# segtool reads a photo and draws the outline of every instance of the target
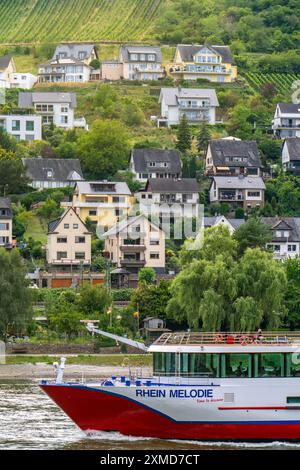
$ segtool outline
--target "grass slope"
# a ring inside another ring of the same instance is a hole
[[[90,41],[113,40],[121,41],[136,40],[141,41],[150,37],[155,23],[160,13],[160,8],[165,0],[39,0],[1,0],[0,15],[0,43],[54,42],[63,41]]]
[[[37,241],[41,241],[42,243],[46,243],[47,239],[47,227],[45,223],[43,224],[38,216],[34,215],[33,214],[32,220],[24,235],[24,238],[28,240],[30,238],[32,238]]]

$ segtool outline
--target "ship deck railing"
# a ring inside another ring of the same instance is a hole
[[[276,332],[271,332],[202,332],[180,332],[164,333],[155,341],[154,345],[176,345],[180,346],[185,345],[233,345],[283,345],[300,344],[300,332]]]

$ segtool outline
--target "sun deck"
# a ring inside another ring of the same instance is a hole
[[[249,346],[253,345],[278,346],[283,346],[300,344],[300,332],[276,332],[250,332],[246,333],[236,332],[220,332],[216,333],[208,332],[186,332],[164,333],[153,343],[153,346],[204,346],[215,345],[222,346],[232,345]]]

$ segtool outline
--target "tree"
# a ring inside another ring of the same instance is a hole
[[[25,169],[23,165],[21,160],[17,158],[13,152],[0,149],[0,193],[2,197],[5,194],[14,194],[19,193],[25,190],[29,181],[26,175]]]
[[[143,112],[133,103],[128,103],[123,107],[122,114],[122,119],[127,126],[134,127],[140,126],[144,121],[145,118]]]
[[[203,120],[200,125],[200,128],[197,137],[197,149],[200,154],[205,152],[207,148],[208,143],[211,138],[211,133],[207,121]]]
[[[15,152],[17,147],[16,142],[7,132],[3,127],[0,127],[0,149],[3,149],[8,151]]]
[[[98,316],[104,313],[106,313],[112,302],[111,296],[105,287],[99,286],[94,287],[89,284],[85,284],[80,290],[80,296],[78,302],[78,306],[79,310],[83,312],[86,316],[94,315]]]
[[[59,308],[54,308],[48,315],[48,320],[50,329],[53,329],[59,333],[66,336],[69,340],[74,337],[78,336],[79,332],[83,330],[83,327],[80,322],[82,318],[82,314],[77,310],[75,308],[73,304],[66,301],[61,301]]]
[[[139,282],[143,282],[147,284],[153,284],[155,280],[156,276],[156,273],[154,269],[150,267],[143,267],[145,268],[141,268],[138,275],[138,280]]]
[[[294,259],[289,259],[285,261],[284,265],[287,277],[288,288],[286,289],[285,300],[286,307],[288,312],[286,321],[289,328],[293,330],[300,327],[300,261],[299,257]]]
[[[58,218],[62,211],[61,209],[55,201],[55,200],[49,197],[48,197],[41,207],[37,211],[39,216],[43,217],[45,219],[49,222],[52,219]]]
[[[270,227],[262,222],[261,220],[255,217],[250,217],[245,223],[239,226],[236,230],[234,234],[234,239],[238,242],[239,246],[239,250],[242,254],[247,248],[257,248],[265,249],[267,243],[271,241],[272,237],[272,233]]]
[[[187,266],[195,259],[209,259],[210,261],[214,261],[218,255],[222,255],[223,259],[231,263],[232,259],[236,259],[237,255],[238,243],[232,237],[228,228],[224,225],[220,224],[220,225],[206,229],[204,232],[204,238],[203,245],[199,248],[194,244],[194,240],[186,240],[181,249],[179,254],[179,258],[181,267]]]
[[[168,303],[167,310],[167,317],[174,318],[178,321],[187,320],[190,327],[216,331],[230,328],[236,331],[248,331],[253,330],[261,326],[274,328],[278,326],[285,312],[284,297],[286,286],[286,277],[284,268],[273,259],[271,254],[257,248],[253,249],[248,248],[242,257],[238,259],[236,255],[237,242],[230,235],[228,229],[217,227],[207,230],[209,236],[204,240],[204,244],[193,259],[189,251],[184,252],[190,254],[189,261],[184,264],[182,270],[173,281],[170,289],[172,296]],[[184,261],[188,260],[185,254]]]
[[[153,316],[158,317],[164,319],[166,318],[166,308],[167,304],[171,297],[171,295],[169,291],[170,281],[166,280],[161,280],[157,285],[142,283],[139,284],[138,288],[133,291],[131,299],[131,305],[133,310],[139,310],[140,318],[142,319],[148,316]]]
[[[183,154],[185,154],[190,150],[192,141],[191,137],[191,133],[187,119],[186,115],[184,114],[183,114],[178,125],[177,136],[176,148]]]
[[[91,67],[96,70],[100,68],[100,61],[97,59],[93,59],[90,63],[90,67]]]
[[[96,179],[103,179],[114,175],[119,170],[126,168],[129,154],[129,136],[123,125],[119,122],[105,120],[107,121],[95,121],[94,125],[89,133],[85,133],[80,136],[78,145],[79,151],[79,156],[84,170],[88,177]]]
[[[0,247],[0,337],[5,340],[9,333],[17,333],[22,331],[31,320],[32,316],[31,300],[30,291],[28,287],[28,282],[25,277],[26,275],[26,270],[17,249],[15,249],[9,252]]]
[[[287,285],[284,267],[273,258],[272,254],[264,251],[258,248],[252,249],[248,248],[233,270],[233,275],[236,279],[238,291],[237,298],[234,307],[238,314],[231,317],[230,324],[232,329],[243,329],[250,330],[261,326],[272,329],[279,326],[281,320],[285,314],[284,297]],[[239,314],[245,313],[244,318],[242,322]],[[243,298],[243,304],[239,299]],[[249,299],[252,299],[251,304]]]

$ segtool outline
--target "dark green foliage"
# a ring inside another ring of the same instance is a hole
[[[271,2],[267,0],[257,1],[258,0],[242,1],[230,0],[206,2],[202,0],[175,0],[170,4],[166,4],[157,27],[159,38],[164,42],[175,44],[180,43],[195,43],[202,44],[206,42],[213,44],[232,44],[233,51],[238,55],[245,51],[256,52],[262,52],[285,51],[291,49],[297,49],[299,45],[299,39],[297,35],[299,20],[299,10],[297,2],[290,0],[283,2],[279,0]],[[286,62],[281,60],[282,65]]]
[[[16,157],[12,152],[3,150],[2,152],[0,148],[0,194],[1,196],[12,193],[17,194],[23,192],[26,188],[27,184],[29,180],[26,176],[24,167],[21,160]]]
[[[90,132],[83,134],[79,139],[79,156],[84,172],[92,179],[99,180],[111,177],[118,171],[126,168],[129,154],[129,137],[127,132],[119,122],[113,121],[100,121],[95,121]]]
[[[17,334],[26,331],[26,327],[32,316],[30,289],[28,289],[28,283],[25,278],[26,272],[24,265],[17,249],[12,250],[14,251],[9,252],[0,247],[0,338],[5,339],[8,334]]]
[[[143,282],[147,284],[153,284],[155,280],[156,276],[155,270],[153,268],[147,267],[145,267],[140,269],[138,277],[139,282]]]
[[[208,143],[211,138],[211,134],[208,123],[205,121],[203,121],[200,126],[199,131],[197,135],[197,149],[200,154],[202,153],[204,154],[207,148]]]
[[[140,318],[142,319],[148,316],[152,316],[157,317],[164,319],[166,318],[166,307],[169,300],[171,296],[169,290],[170,282],[165,280],[161,280],[157,286],[152,284],[140,283],[137,289],[133,291],[131,299],[132,308],[138,310],[140,314]]]
[[[270,227],[262,222],[258,218],[250,217],[245,223],[239,226],[236,230],[234,234],[234,238],[239,243],[239,247],[241,254],[248,248],[256,248],[265,249],[266,244],[272,240],[272,233]]]
[[[284,263],[286,268],[288,287],[285,296],[285,301],[288,312],[287,319],[287,326],[291,329],[299,329],[300,325],[300,259],[289,259]]]
[[[182,154],[186,154],[190,150],[192,141],[190,128],[185,114],[183,114],[182,118],[181,118],[178,126],[176,147]]]
[[[248,248],[241,258],[237,258],[238,243],[232,239],[227,228],[219,226],[206,230],[206,234],[203,248],[194,252],[184,247],[182,251],[181,258],[183,268],[173,282],[170,290],[172,295],[167,308],[167,315],[181,321],[185,318],[191,327],[197,328],[201,327],[205,330],[216,331],[230,328],[234,331],[252,331],[261,326],[268,328],[273,328],[279,325],[285,314],[284,297],[287,287],[285,271],[282,265],[273,260],[271,254],[256,248]]]

